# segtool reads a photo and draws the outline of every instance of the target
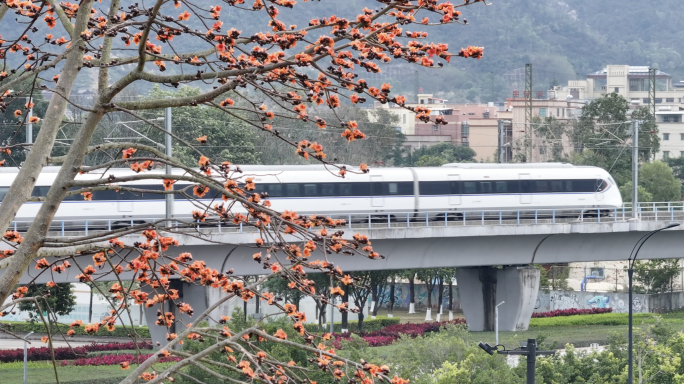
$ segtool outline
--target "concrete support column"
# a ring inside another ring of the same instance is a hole
[[[503,331],[518,331],[527,330],[536,300],[539,287],[540,274],[538,269],[531,267],[507,267],[500,269],[489,267],[478,267],[474,268],[457,268],[456,276],[461,305],[470,331],[493,331],[495,326],[495,304],[505,301],[503,305],[499,307],[499,329]]]

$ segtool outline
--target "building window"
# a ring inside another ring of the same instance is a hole
[[[663,151],[663,157],[664,159],[668,159],[670,154],[670,152],[668,151]]]
[[[593,276],[599,278],[604,278],[604,269],[599,267],[594,267],[590,268],[590,276]]]
[[[662,98],[656,98],[655,101],[656,104],[662,103]]]
[[[557,112],[556,117],[560,117],[560,108],[557,108]]]
[[[666,98],[666,102],[669,103],[674,103],[674,98]]]
[[[461,126],[461,135],[464,136],[469,136],[469,122],[463,122]]]
[[[684,151],[680,151],[680,157],[684,157]]]
[[[546,117],[546,108],[540,108],[539,111],[539,117]]]
[[[662,118],[663,118],[663,122],[679,122],[680,120],[680,115],[663,115]]]
[[[439,131],[439,126],[437,125],[433,125],[433,132],[435,132]]]
[[[420,102],[420,104],[425,104],[425,100],[423,99],[421,99]]]
[[[663,133],[663,139],[664,141],[668,141],[669,139],[669,133]]]
[[[680,136],[680,140],[684,141],[684,133],[681,133]]]
[[[619,87],[615,87],[614,89],[614,93],[619,93]]]
[[[643,101],[643,104],[649,104],[650,102],[650,98],[645,98],[641,101]]]

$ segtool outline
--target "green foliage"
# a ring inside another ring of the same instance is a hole
[[[649,163],[642,164],[639,174],[639,185],[643,187],[652,194],[653,201],[660,202],[681,201],[681,182],[674,177],[672,169],[665,163],[660,161]]]
[[[41,333],[46,333],[46,330],[42,322],[19,322],[3,321],[0,326],[4,329],[7,329],[12,332],[21,334],[30,332]],[[128,337],[132,327],[128,326],[125,327],[117,325],[112,332],[108,331],[105,327],[101,327],[98,332],[93,335],[95,336],[124,337]],[[57,338],[61,334],[65,335],[69,328],[69,324],[56,324],[52,323],[52,332]],[[151,338],[148,327],[137,327],[133,327],[136,333],[140,338],[147,339]],[[74,328],[75,335],[88,335],[85,331],[83,326]]]
[[[42,296],[49,294],[48,298],[38,298],[38,309],[33,302],[23,302],[18,305],[20,310],[29,312],[30,321],[40,321],[39,312],[44,312],[48,311],[48,305],[50,310],[58,315],[63,316],[69,314],[76,307],[76,298],[73,292],[73,288],[71,283],[57,283],[54,287],[50,288],[46,286],[33,284],[28,286],[27,297]]]
[[[569,290],[568,280],[569,276],[569,268],[562,266],[548,266],[548,268],[541,265],[533,265],[540,270],[540,287],[544,292],[548,292],[551,290]]]
[[[624,202],[632,202],[632,181],[628,181],[628,182],[620,186],[619,188],[622,198]],[[653,196],[646,188],[639,184],[638,189],[638,202],[650,202],[654,201]]]
[[[402,321],[397,317],[390,318],[384,317],[378,317],[375,319],[365,319],[363,322],[363,330],[366,332],[370,332],[380,330],[385,327],[391,325],[398,324]],[[317,333],[325,333],[329,331],[329,324],[327,325],[320,326],[316,324],[305,324],[306,331]],[[342,329],[341,322],[333,322],[334,332],[340,333]],[[349,321],[348,323],[349,329],[353,330],[358,328],[358,321]]]
[[[628,313],[606,313],[604,314],[567,316],[547,318],[532,318],[530,322],[530,327],[553,327],[576,326],[599,325],[628,325]],[[644,322],[647,323],[652,323],[655,321],[652,315],[647,313],[637,313],[633,315],[636,323]],[[680,315],[664,316],[664,321],[669,322],[684,323],[684,318]]]
[[[398,165],[409,166],[440,166],[447,163],[470,162],[475,162],[474,158],[477,154],[472,148],[465,146],[456,146],[450,142],[441,142],[431,146],[424,146],[416,150],[412,153],[408,153],[405,157],[394,160]]]
[[[413,339],[409,338],[402,338],[395,343],[392,355],[389,360],[379,361],[371,361],[378,364],[388,364],[397,367],[397,374],[406,379],[410,379],[412,384],[473,383],[482,384],[497,383],[522,383],[521,378],[513,373],[506,363],[504,356],[490,356],[479,348],[464,326],[448,325],[439,332],[432,333],[426,336]]]
[[[635,283],[634,290],[638,293],[657,293],[670,292],[672,287],[673,279],[680,274],[679,259],[652,259],[647,261],[637,261],[634,270],[634,279]]]

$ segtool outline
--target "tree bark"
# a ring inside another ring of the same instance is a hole
[[[342,312],[341,317],[341,328],[344,329],[348,329],[348,312],[344,311],[346,312]],[[349,301],[349,287],[344,285],[342,285],[343,290],[344,288],[344,293],[342,296],[342,304],[350,302]]]
[[[77,37],[73,42],[76,46],[67,56],[52,97],[50,101],[39,132],[35,142],[17,176],[10,187],[0,207],[0,234],[5,232],[21,207],[30,197],[38,176],[45,165],[55,142],[67,105],[67,100],[58,94],[68,97],[82,65],[83,51],[86,42]],[[75,27],[75,35],[79,36],[85,29],[90,18],[90,11],[94,2],[84,2],[79,8],[77,15]],[[0,285],[0,301],[4,301],[8,295]]]
[[[392,314],[395,301],[395,292],[396,278],[397,277],[393,276],[392,277],[390,288],[389,306],[388,311],[389,314]]]
[[[93,291],[94,287],[91,283],[90,288],[89,307],[89,312],[88,323],[92,323],[93,302]]]
[[[448,303],[448,310],[451,311],[453,310],[453,280],[451,279],[449,279],[448,286],[449,287],[448,298],[449,302]]]
[[[437,302],[438,307],[442,305],[443,300],[443,296],[444,278],[441,276],[439,276],[438,279],[438,304]]]
[[[411,304],[415,304],[415,274],[408,278],[409,282],[409,294],[410,298],[409,303]]]

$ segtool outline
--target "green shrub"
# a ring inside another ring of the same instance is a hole
[[[370,332],[380,330],[385,327],[390,325],[399,324],[401,319],[397,317],[392,318],[382,317],[378,317],[375,319],[366,318],[363,322],[363,332]],[[322,333],[329,332],[329,324],[322,326],[322,327],[317,324],[305,324],[306,331],[317,333]],[[358,330],[358,321],[348,321],[348,331],[354,331]],[[342,329],[341,322],[334,322],[334,333],[341,333]]]
[[[29,333],[27,332],[43,333],[47,332],[43,323],[17,322],[11,322],[2,322],[2,328],[15,333]],[[93,334],[93,336],[125,337],[129,337],[129,333],[132,327],[115,326],[114,331],[110,332],[105,327],[101,327],[97,333]],[[148,328],[135,326],[135,330],[138,335],[144,339],[148,339],[151,337]],[[63,324],[53,324],[52,329],[53,334],[57,334],[58,328],[65,335],[70,326]],[[80,327],[74,328],[75,332],[75,335],[88,335],[85,331],[84,325]]]
[[[530,322],[530,327],[545,327],[568,326],[609,325],[607,326],[628,325],[628,313],[607,313],[605,314],[585,315],[545,318],[532,318]],[[637,313],[633,315],[635,325],[643,322],[647,324],[651,324],[655,322],[654,316],[649,313]],[[684,323],[684,318],[680,312],[679,314],[663,315],[663,321],[666,322]]]

